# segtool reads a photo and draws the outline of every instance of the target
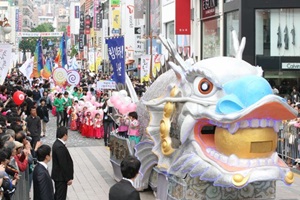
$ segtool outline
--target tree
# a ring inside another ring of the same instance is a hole
[[[60,27],[59,30],[61,32],[67,32],[67,28],[66,25],[64,25]]]
[[[43,23],[39,25],[35,28],[33,28],[32,27],[31,32],[53,32],[55,29],[52,25],[51,23]]]

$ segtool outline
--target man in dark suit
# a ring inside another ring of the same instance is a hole
[[[73,161],[68,150],[65,145],[66,140],[67,142],[68,136],[68,131],[66,127],[62,126],[57,129],[57,131],[56,135],[57,139],[54,143],[52,149],[52,158],[53,162],[52,169],[52,174],[51,176],[55,183],[55,200],[65,200],[67,195],[67,187],[72,184],[73,178],[74,169],[73,168]]]
[[[123,178],[122,180],[111,187],[109,193],[109,200],[140,200],[139,192],[133,187],[133,182],[136,177],[137,177],[141,165],[140,161],[136,158],[132,156],[127,156],[121,163],[121,171]]]
[[[33,199],[36,200],[54,200],[54,192],[52,180],[47,169],[47,164],[51,159],[51,147],[47,145],[42,145],[37,149],[36,153],[38,162],[34,169],[33,174],[33,189],[34,195]]]

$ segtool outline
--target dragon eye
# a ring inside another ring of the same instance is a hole
[[[202,79],[201,79],[198,85],[198,91],[202,94],[208,94],[212,91],[214,86],[213,85],[208,79],[204,78]]]

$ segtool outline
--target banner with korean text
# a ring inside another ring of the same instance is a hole
[[[122,36],[118,37],[108,38],[106,39],[106,43],[108,46],[108,52],[109,58],[113,68],[113,79],[116,83],[120,83],[125,84],[125,54],[124,41],[124,37]]]
[[[97,90],[101,90],[101,91],[105,90],[116,89],[116,83],[115,81],[107,80],[99,80],[101,81],[97,81]]]
[[[150,70],[151,56],[149,55],[144,55],[142,56],[141,57],[141,64],[140,73],[141,83],[146,82],[144,81],[149,81]]]
[[[1,73],[0,81],[0,85],[2,85],[3,84],[6,77],[11,64],[12,54],[12,45],[8,44],[0,44],[0,75]]]

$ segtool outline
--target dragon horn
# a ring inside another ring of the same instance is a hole
[[[181,67],[184,72],[187,71],[187,67],[184,61],[180,56],[177,51],[173,43],[170,39],[166,40],[160,33],[159,38],[160,39],[162,43],[166,48],[169,52],[171,54]]]
[[[236,32],[234,29],[232,32],[233,45],[235,52],[236,55],[234,56],[238,59],[242,59],[242,55],[244,50],[246,41],[245,37],[242,38],[241,43],[239,43],[238,37]]]

